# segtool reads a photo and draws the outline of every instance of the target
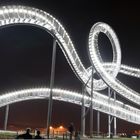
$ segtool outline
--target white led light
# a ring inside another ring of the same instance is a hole
[[[14,9],[10,8],[9,11],[11,13],[15,12],[14,11]]]
[[[17,7],[16,9],[15,7],[14,12],[16,12],[17,14],[18,10]]]

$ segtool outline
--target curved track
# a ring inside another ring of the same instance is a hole
[[[124,105],[122,102],[116,101],[115,104],[112,98],[110,101],[107,101],[107,97],[103,95],[98,96],[99,93],[95,92],[95,95],[92,101],[93,101],[93,109],[98,110],[105,113],[108,113],[121,119],[123,119],[130,122],[139,124],[140,122],[140,110],[134,108],[128,105]],[[26,89],[7,93],[0,96],[0,107],[5,106],[5,105],[17,102],[22,101],[33,99],[38,99],[47,98],[49,97],[50,89],[48,88],[35,88],[33,89]],[[72,103],[79,105],[81,105],[82,97],[83,96],[79,93],[66,90],[58,89],[53,89],[53,99],[67,102]],[[91,102],[91,98],[88,97],[90,96],[84,96],[85,102],[85,106],[88,107],[89,107]],[[107,102],[103,102],[104,99]]]
[[[94,108],[100,111],[107,113],[134,123],[140,124],[140,111],[133,107],[124,104],[118,101],[114,103],[113,99],[109,100],[106,96],[102,95],[98,92],[96,92],[104,89],[108,86],[127,99],[139,105],[140,103],[140,98],[139,94],[126,86],[119,81],[115,78],[119,72],[139,78],[140,76],[140,70],[136,68],[129,67],[121,64],[121,51],[120,47],[119,42],[115,33],[111,27],[104,23],[96,23],[92,28],[90,32],[89,39],[89,55],[92,64],[95,68],[97,73],[99,74],[102,79],[94,80],[94,96],[93,102]],[[91,74],[88,69],[85,68],[80,59],[68,34],[64,28],[57,19],[56,19],[51,15],[41,10],[29,7],[21,6],[4,6],[0,8],[0,26],[12,25],[19,24],[29,24],[40,27],[44,29],[57,39],[57,41],[69,63],[71,67],[79,79],[85,84],[88,80]],[[101,31],[106,34],[110,40],[112,45],[113,51],[113,58],[112,63],[104,63],[100,55],[98,47],[98,35]],[[17,100],[22,100],[29,99],[31,96],[22,97],[22,92],[17,96],[18,91],[11,94],[5,94],[0,97],[0,101],[1,107],[3,103],[3,104],[15,102]],[[81,101],[81,94],[64,94],[60,97],[66,101],[70,101],[78,104],[78,97]],[[35,89],[33,93],[39,93],[43,91],[38,92],[38,88],[36,92]],[[32,94],[28,90],[25,90],[27,94]],[[91,84],[91,79],[88,83],[89,88]],[[6,96],[8,101],[4,101]],[[86,101],[88,102],[88,97],[86,97]],[[57,94],[58,98],[61,96]],[[54,97],[55,99],[55,94]]]

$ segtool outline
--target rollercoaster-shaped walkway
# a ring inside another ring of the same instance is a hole
[[[95,69],[101,79],[98,80],[94,79],[94,85],[93,89],[94,93],[93,104],[93,108],[102,112],[112,115],[130,122],[140,124],[140,110],[131,106],[124,104],[119,101],[114,102],[114,100],[107,97],[107,96],[100,94],[100,91],[105,89],[105,88],[109,87],[125,98],[134,103],[140,105],[140,96],[139,94],[123,84],[116,78],[117,74],[120,72],[127,75],[132,76],[139,78],[140,76],[140,70],[136,68],[126,66],[121,64],[121,51],[119,42],[117,37],[115,33],[112,28],[108,24],[98,22],[91,29],[89,36],[89,55],[92,65]],[[87,84],[87,90],[90,95],[91,89],[90,90],[91,80],[87,83],[88,79],[91,77],[91,72],[90,68],[85,68],[80,59],[68,34],[64,28],[57,19],[56,19],[51,15],[41,10],[29,7],[21,6],[4,6],[0,8],[0,26],[6,26],[18,24],[28,24],[42,28],[51,34],[56,39],[64,54],[67,60],[77,77],[85,84]],[[49,89],[45,88],[41,88],[39,89],[30,89],[8,93],[4,94],[0,96],[0,107],[8,104],[29,99],[49,97]],[[112,63],[104,63],[101,57],[98,47],[98,36],[100,32],[105,33],[110,40],[112,45],[113,51],[113,58]],[[82,95],[78,93],[57,89],[53,89],[53,98],[57,100],[61,100],[81,105]],[[89,106],[90,102],[90,98],[87,96],[85,96],[85,106]]]

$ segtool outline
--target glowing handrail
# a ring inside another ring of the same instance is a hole
[[[93,104],[93,109],[98,110],[105,113],[109,112],[108,113],[119,118],[133,123],[140,124],[140,110],[139,110],[128,105],[121,103],[123,102],[116,101],[115,104],[112,98],[108,103],[108,98],[104,95],[100,95],[100,94],[96,92],[94,93],[95,95],[93,99],[92,98]],[[50,89],[48,88],[34,88],[30,89],[27,89],[11,92],[4,94],[0,96],[0,107],[10,104],[22,101],[34,99],[41,99],[48,98],[50,93]],[[53,89],[53,99],[67,102],[79,105],[81,105],[82,96],[83,95],[79,93],[61,89]],[[85,102],[85,106],[88,107],[89,107],[91,100],[88,96],[84,96]]]

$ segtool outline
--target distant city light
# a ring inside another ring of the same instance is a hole
[[[53,128],[52,126],[49,127],[51,131]]]
[[[58,127],[61,129],[63,129],[63,126]]]

